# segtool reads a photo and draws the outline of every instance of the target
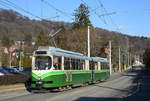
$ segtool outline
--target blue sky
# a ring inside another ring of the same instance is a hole
[[[24,12],[14,8],[7,5],[7,7],[3,4],[2,6],[2,1],[5,2],[6,2],[10,1],[14,3],[18,6],[28,11],[33,13],[33,14],[41,17],[45,19],[47,18],[51,18],[51,20],[58,21],[73,22],[73,15],[72,17],[74,10],[81,4],[79,3],[83,3],[82,1],[86,2],[91,9],[96,9],[96,14],[93,12],[90,13],[90,19],[92,23],[95,27],[98,27],[110,30],[111,31],[115,31],[122,32],[122,33],[134,36],[143,36],[150,37],[150,19],[149,21],[150,15],[150,0],[42,0],[47,2],[63,12],[67,12],[64,14],[60,13],[60,12],[53,8],[49,6],[40,0],[2,0],[0,3],[0,8],[11,9],[13,9],[23,15],[27,16],[32,19],[38,19]],[[102,15],[100,18],[96,15],[106,14],[107,13],[111,13],[114,12],[116,13],[108,16],[103,17]],[[101,1],[106,11],[101,7],[99,1]],[[54,18],[56,17],[54,16],[60,16],[58,17]],[[103,22],[105,21],[106,23]]]

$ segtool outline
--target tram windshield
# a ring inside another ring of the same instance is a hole
[[[34,69],[37,70],[49,70],[51,67],[52,62],[51,57],[47,56],[39,56],[35,57],[35,65]]]

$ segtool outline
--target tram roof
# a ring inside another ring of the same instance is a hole
[[[58,48],[46,46],[41,46],[38,48],[39,49],[35,51],[46,51],[48,55],[49,54],[50,54],[58,56],[62,56],[75,58],[82,59],[86,59],[91,61],[104,62],[108,62],[107,58],[95,57],[89,57],[85,56],[82,54],[77,52],[73,52],[71,51],[65,50]]]
[[[49,55],[50,54],[60,56],[72,57],[82,59],[86,59],[87,57],[80,53],[76,52],[69,51],[58,48],[45,46],[40,46],[37,51],[47,51]]]
[[[94,61],[96,61],[99,62],[97,61],[104,62],[108,62],[107,58],[97,57],[92,57],[90,58]]]

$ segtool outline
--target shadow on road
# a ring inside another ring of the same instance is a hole
[[[141,80],[141,76],[144,70],[144,67],[140,66],[134,66],[129,70],[128,71],[128,72],[122,74],[122,76],[133,77],[134,77],[132,82],[135,83],[137,83],[140,78]]]
[[[78,99],[73,101],[119,101],[121,99],[119,98],[112,98],[98,97],[81,97]]]
[[[95,85],[93,86],[95,86],[103,88],[111,89],[123,92],[129,92],[129,90],[125,90],[114,88],[105,86]]]

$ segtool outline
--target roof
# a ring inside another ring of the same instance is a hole
[[[92,57],[90,58],[94,61],[96,61],[99,62],[97,61],[104,62],[108,62],[108,59],[107,58],[97,57]]]
[[[50,54],[60,56],[70,57],[82,59],[86,59],[87,57],[80,53],[76,52],[69,51],[58,48],[46,46],[40,46],[37,51],[47,51],[48,53],[46,54]]]
[[[35,51],[47,51],[47,54],[50,54],[59,56],[72,57],[73,58],[84,59],[92,61],[96,61],[99,62],[97,61],[104,62],[108,62],[107,58],[95,57],[89,57],[85,56],[82,54],[77,52],[73,52],[71,51],[65,50],[58,48],[46,46],[41,46],[38,48],[39,49]]]

